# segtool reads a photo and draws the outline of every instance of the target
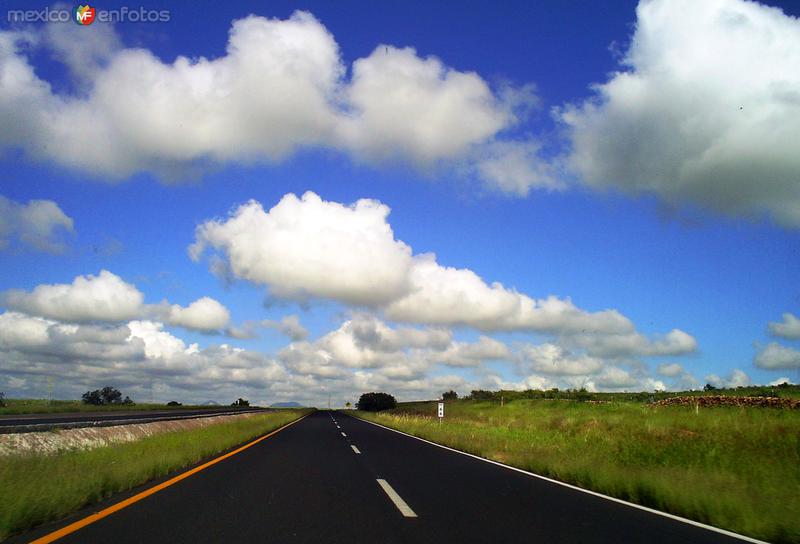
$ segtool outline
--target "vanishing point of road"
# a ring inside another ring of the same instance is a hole
[[[13,538],[9,542],[54,541],[61,543],[292,543],[504,543],[508,542],[545,543],[732,543],[752,540],[720,532],[604,498],[443,448],[337,412],[317,411],[241,451],[166,486],[140,500],[124,501],[156,486],[152,483],[79,513],[65,520]],[[110,507],[116,511],[98,519],[89,516]]]

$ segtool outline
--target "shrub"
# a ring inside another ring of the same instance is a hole
[[[167,406],[180,406],[183,404],[179,402],[172,400],[174,401],[169,401],[167,404]]]
[[[231,404],[231,406],[238,407],[246,407],[250,406],[249,400],[241,398],[239,398]]]
[[[0,407],[5,407],[5,400],[4,393],[2,392],[0,392]]]
[[[457,392],[451,390],[442,394],[442,399],[445,400],[457,400],[458,396]]]
[[[397,404],[395,398],[391,395],[381,392],[370,392],[361,395],[359,400],[356,405],[356,409],[365,411],[374,412],[395,408]]]

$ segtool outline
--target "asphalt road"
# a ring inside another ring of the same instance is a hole
[[[276,543],[493,543],[516,542],[561,543],[732,543],[740,540],[539,479],[410,438],[339,413],[320,411],[243,451],[58,540],[65,543]],[[12,540],[26,543],[120,500],[116,499],[67,520]],[[392,501],[390,492],[398,496],[401,502]]]
[[[35,425],[51,425],[56,426],[99,421],[106,422],[173,418],[216,415],[227,414],[233,412],[241,412],[242,409],[220,407],[211,409],[179,410],[181,409],[144,411],[118,411],[110,412],[106,411],[90,412],[60,413],[27,414],[0,416],[0,427],[21,427]]]

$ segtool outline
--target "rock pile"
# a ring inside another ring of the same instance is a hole
[[[707,407],[722,406],[758,407],[767,408],[800,409],[800,400],[776,397],[758,397],[736,396],[682,396],[664,399],[654,403],[655,406],[677,405]]]

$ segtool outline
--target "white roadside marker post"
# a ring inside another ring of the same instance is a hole
[[[440,426],[444,417],[444,402],[439,402],[438,405],[438,417]]]

